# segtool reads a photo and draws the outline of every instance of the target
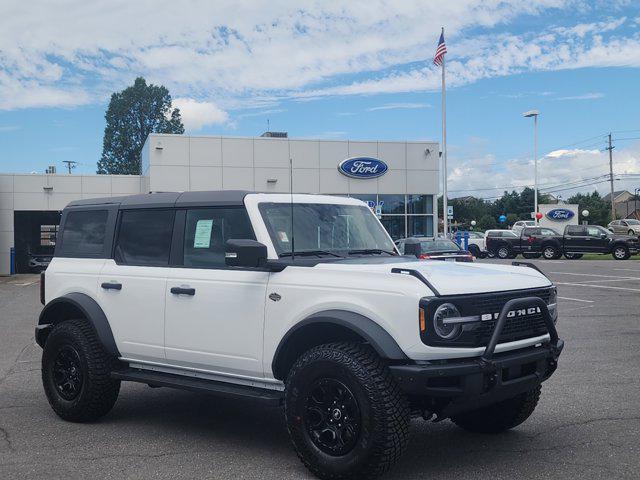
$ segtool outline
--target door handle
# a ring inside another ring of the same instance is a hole
[[[122,289],[122,285],[121,283],[113,282],[105,282],[101,284],[101,287],[106,290],[118,290],[118,291]]]
[[[191,296],[195,295],[195,288],[185,287],[173,287],[169,290],[172,294],[181,295],[187,295]]]

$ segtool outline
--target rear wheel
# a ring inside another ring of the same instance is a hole
[[[116,360],[103,349],[91,325],[83,320],[69,320],[58,324],[49,335],[43,349],[42,364],[42,379],[45,393],[52,408],[63,419],[76,422],[85,422],[95,420],[107,414],[116,402],[121,382],[109,378]]]
[[[529,391],[521,394],[513,398],[496,403],[483,408],[452,417],[452,421],[460,427],[470,432],[477,433],[499,433],[508,430],[517,426],[524,422],[534,411],[538,403],[541,392],[541,385]]]
[[[559,257],[561,253],[557,247],[553,245],[547,245],[542,248],[542,257],[548,260],[556,259],[559,258]]]
[[[614,259],[619,260],[625,260],[629,258],[630,256],[629,248],[623,245],[618,245],[613,248],[612,255]]]
[[[387,471],[397,460],[407,444],[409,425],[409,408],[406,400],[386,367],[373,350],[363,345],[348,343],[333,343],[315,347],[303,354],[292,368],[286,381],[285,412],[287,427],[298,456],[309,470],[322,479],[342,479],[373,478]]]
[[[508,259],[512,255],[511,248],[505,245],[498,247],[496,251],[496,256],[501,259]]]

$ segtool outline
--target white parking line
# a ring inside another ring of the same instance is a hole
[[[610,282],[630,282],[634,280],[639,281],[640,281],[640,277],[634,279],[626,277],[621,277],[623,278],[604,279],[592,280],[582,280],[582,283],[591,283]]]
[[[607,278],[633,280],[635,279],[640,280],[640,277],[620,276],[607,275],[593,274],[579,273],[551,271],[547,273],[558,274],[577,276],[592,277],[603,278]]]
[[[612,270],[619,271],[630,271],[638,273],[640,273],[640,269],[633,269],[619,268],[615,268]]]
[[[565,283],[557,282],[556,285],[578,286],[587,287],[618,290],[636,292],[640,292],[640,289],[627,288],[623,287],[609,286],[591,284],[581,283]]]
[[[567,297],[558,296],[557,298],[565,300],[588,303],[594,303],[594,301],[590,300],[586,300],[573,298]]]

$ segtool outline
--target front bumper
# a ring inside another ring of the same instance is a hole
[[[564,346],[564,342],[558,338],[554,323],[550,316],[545,302],[536,296],[508,301],[503,307],[490,340],[482,356],[475,358],[436,362],[419,362],[403,365],[390,365],[390,370],[402,390],[409,396],[429,399],[439,407],[435,409],[439,418],[446,418],[461,412],[469,411],[513,397],[521,393],[531,390],[550,377],[556,371],[558,358]],[[506,322],[508,312],[516,308],[531,305],[540,306],[550,337],[550,341],[537,346],[498,354],[494,354],[498,339]]]

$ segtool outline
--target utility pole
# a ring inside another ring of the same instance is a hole
[[[613,159],[612,152],[615,147],[612,146],[612,136],[610,132],[608,135],[608,146],[607,150],[609,151],[610,173],[610,184],[611,218],[612,221],[616,219],[615,211],[614,190],[613,164]]]
[[[76,168],[77,161],[70,161],[66,160],[61,162],[67,164],[68,172],[70,175],[72,171],[72,169]]]

